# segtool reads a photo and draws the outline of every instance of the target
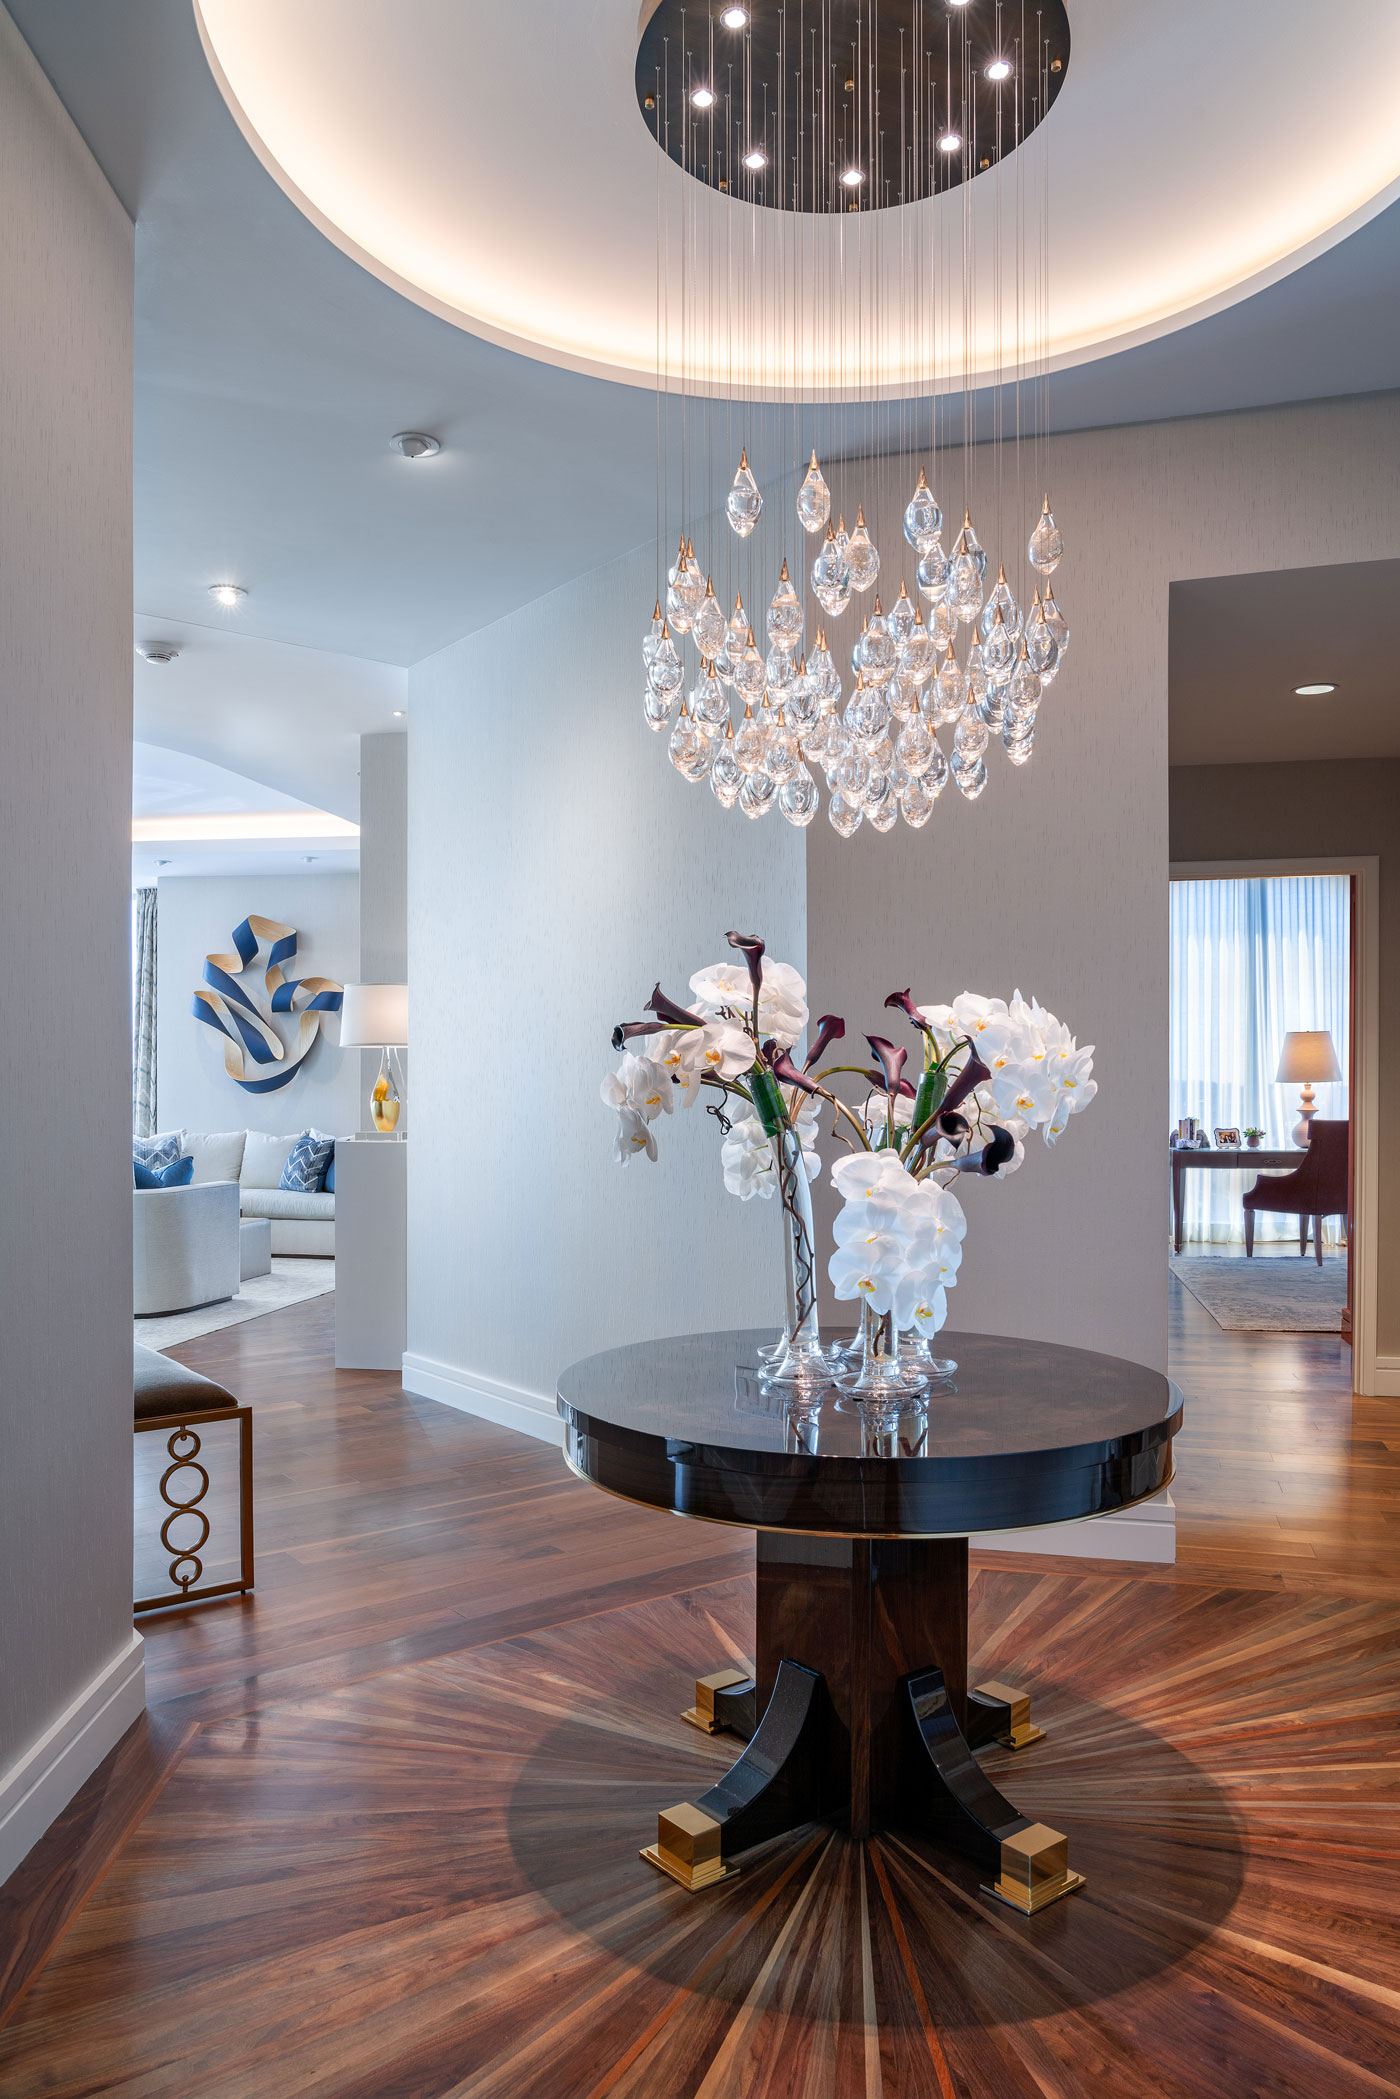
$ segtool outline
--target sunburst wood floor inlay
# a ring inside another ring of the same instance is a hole
[[[736,1880],[687,1896],[638,1860],[659,1809],[703,1789],[738,1751],[682,1722],[694,1676],[746,1650],[752,1586],[734,1579],[198,1725],[164,1786],[0,2034],[0,2090],[10,2099],[101,2093],[151,2099],[755,2099],[1234,2099],[1340,2099],[1400,2091],[1400,1863],[1396,1675],[1400,1609],[1384,1600],[1145,1582],[1125,1575],[982,1571],[974,1580],[972,1638],[978,1673],[1025,1684],[1048,1738],[1020,1755],[992,1752],[987,1766],[1021,1810],[1066,1831],[1086,1888],[1030,1920],[983,1895],[977,1872],[905,1834],[857,1845],[810,1827],[747,1857]]]

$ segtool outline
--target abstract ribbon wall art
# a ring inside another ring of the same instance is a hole
[[[262,1094],[279,1090],[291,1082],[317,1039],[323,1015],[341,1009],[343,986],[325,977],[288,980],[281,966],[296,954],[299,936],[292,927],[252,914],[232,930],[235,954],[208,954],[203,971],[205,987],[195,989],[191,1010],[196,1018],[221,1034],[227,1074],[248,1092]],[[263,977],[269,1007],[265,1014],[239,979],[262,951],[266,951]],[[286,1013],[299,1016],[295,1046],[286,1044],[271,1023],[271,1015]],[[261,1076],[258,1067],[280,1067]]]

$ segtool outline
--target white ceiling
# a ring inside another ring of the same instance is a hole
[[[1400,561],[1388,560],[1174,583],[1170,595],[1169,658],[1169,760],[1174,766],[1400,756]],[[1334,682],[1335,694],[1304,699],[1294,694],[1298,684]]]
[[[389,285],[486,340],[581,371],[653,385],[657,364],[657,241],[722,255],[738,213],[745,241],[769,218],[695,183],[656,151],[636,103],[637,1],[513,0],[509,7],[429,0],[388,8],[376,0],[192,0],[213,71],[253,151],[314,224]],[[855,324],[869,283],[899,284],[914,252],[949,252],[968,224],[979,264],[966,346],[958,294],[949,299],[947,358],[952,372],[991,373],[1015,359],[1014,213],[1035,224],[1047,147],[1053,199],[1052,360],[1059,367],[1147,340],[1239,301],[1346,236],[1400,193],[1400,130],[1394,121],[1394,80],[1400,72],[1400,10],[1365,0],[1328,0],[1326,48],[1354,62],[1312,65],[1300,99],[1299,54],[1317,42],[1315,0],[1232,0],[1224,20],[1217,0],[1073,0],[1071,59],[1054,110],[1011,181],[992,176],[907,209],[804,221],[803,267],[814,284],[831,280],[827,252],[847,253],[851,314],[820,342],[820,388],[856,388],[905,386],[927,361],[923,287],[901,307],[891,293],[879,344]],[[748,395],[798,357],[777,302],[751,314],[743,337],[705,340],[693,325],[687,379]],[[1004,287],[991,283],[996,213],[1008,212]]]
[[[137,739],[133,748],[133,818],[157,820],[189,816],[294,815],[318,816],[321,812],[312,804],[202,758]],[[358,837],[326,839],[308,833],[271,843],[215,840],[141,842],[132,847],[132,886],[181,876],[200,875],[234,876],[358,870]]]

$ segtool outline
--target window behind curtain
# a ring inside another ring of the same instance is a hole
[[[1342,1069],[1349,1069],[1350,881],[1331,875],[1171,882],[1171,1121],[1194,1114],[1212,1135],[1216,1127],[1262,1127],[1266,1147],[1288,1146],[1298,1115],[1299,1085],[1279,1086],[1274,1081],[1285,1033],[1291,1029],[1328,1029]],[[1189,1240],[1243,1241],[1242,1191],[1253,1182],[1219,1171],[1186,1174],[1186,1235]],[[1340,1083],[1315,1087],[1319,1117],[1344,1120],[1349,1112],[1348,1088]],[[1296,1237],[1296,1220],[1261,1212],[1256,1225],[1259,1238]]]

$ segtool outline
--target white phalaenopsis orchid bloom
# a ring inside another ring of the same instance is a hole
[[[744,1200],[770,1197],[777,1191],[778,1178],[769,1141],[757,1117],[746,1117],[734,1122],[722,1145],[721,1158],[726,1190]],[[820,1174],[820,1159],[815,1149],[821,1102],[806,1099],[796,1117],[794,1126],[802,1145],[804,1167],[810,1183]]]
[[[797,969],[763,956],[758,1021],[760,1039],[775,1038],[784,1049],[794,1046],[809,1021],[805,982]],[[726,1009],[749,1019],[753,1005],[753,989],[748,967],[741,956],[698,972],[689,980],[696,1008],[704,1013],[717,1015]]]
[[[662,1113],[671,1113],[673,1108],[673,1090],[668,1075],[660,1064],[646,1057],[624,1052],[617,1071],[606,1076],[599,1090],[604,1103],[619,1109],[630,1106],[650,1122]]]
[[[876,1152],[855,1152],[841,1159],[832,1169],[832,1181],[846,1202],[867,1200],[877,1191],[895,1193],[896,1199],[918,1186],[894,1151],[887,1150]]]
[[[883,1313],[891,1309],[898,1285],[905,1279],[905,1267],[900,1241],[894,1234],[869,1231],[847,1247],[839,1246],[831,1257],[828,1271],[838,1299],[860,1298],[869,1303],[876,1312]]]
[[[752,1039],[743,1028],[733,1023],[713,1021],[702,1027],[670,1029],[654,1039],[654,1054],[659,1066],[678,1080],[693,1080],[696,1085],[706,1074],[723,1078],[737,1078],[752,1067],[756,1053]]]
[[[928,1337],[938,1332],[945,1323],[947,1315],[946,1289],[941,1285],[930,1291],[922,1290],[917,1294],[913,1308],[912,1323],[922,1336]]]
[[[651,1126],[638,1111],[624,1104],[619,1110],[619,1125],[614,1147],[614,1156],[618,1163],[625,1165],[634,1154],[640,1151],[653,1161],[657,1159],[657,1148]]]

